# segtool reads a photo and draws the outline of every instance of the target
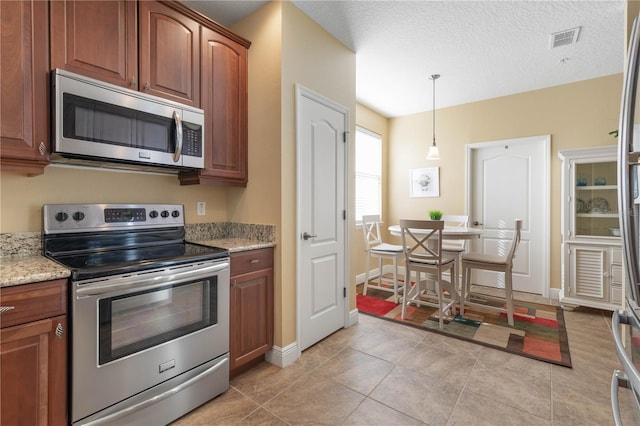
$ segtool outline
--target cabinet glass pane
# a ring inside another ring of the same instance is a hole
[[[616,162],[598,162],[596,163],[588,163],[576,164],[575,175],[575,236],[594,236],[607,237],[618,236],[619,228],[618,212]]]

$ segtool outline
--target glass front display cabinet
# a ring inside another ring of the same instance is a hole
[[[559,298],[562,306],[567,309],[583,306],[612,310],[621,308],[623,299],[622,256],[618,210],[616,145],[559,151],[558,155],[562,162],[562,286]]]

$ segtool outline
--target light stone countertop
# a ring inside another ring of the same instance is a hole
[[[275,243],[243,238],[220,238],[216,239],[190,241],[198,244],[226,249],[231,253],[239,252],[257,249],[274,247]]]
[[[42,246],[41,233],[33,232],[0,234],[0,288],[63,278],[68,278],[71,274],[69,270],[55,262],[39,254]],[[275,226],[231,223],[224,222],[190,225],[186,225],[186,240],[195,243],[227,249],[232,253],[271,247],[275,247]]]
[[[5,256],[0,259],[0,288],[18,285],[65,278],[70,277],[70,271],[62,266],[40,255],[17,255],[13,256]]]

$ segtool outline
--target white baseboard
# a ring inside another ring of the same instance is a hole
[[[560,295],[561,289],[555,288],[550,288],[549,291],[549,297],[552,301],[553,300],[559,301],[559,297]]]
[[[270,351],[265,354],[265,360],[270,363],[282,368],[292,364],[298,359],[298,354],[299,354],[297,342],[294,342],[283,348],[274,345]],[[358,323],[359,313],[357,309],[354,309],[349,312],[347,323],[344,328],[350,327]]]
[[[383,265],[382,274],[393,274],[393,265]],[[368,275],[370,281],[371,280],[377,278],[379,274],[377,268],[370,271]],[[365,274],[361,273],[356,276],[356,285],[363,284],[365,279]],[[398,270],[398,274],[404,274],[404,266],[400,267],[399,265]]]
[[[282,368],[290,365],[294,363],[298,358],[299,350],[296,342],[290,344],[283,348],[274,345],[270,351],[265,354],[265,360],[270,363]]]
[[[349,311],[348,323],[345,325],[345,329],[346,328],[350,327],[358,323],[359,317],[359,311],[356,309]]]

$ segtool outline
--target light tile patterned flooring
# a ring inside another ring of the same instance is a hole
[[[579,308],[572,312],[565,312],[573,369],[529,359],[429,332],[415,329],[360,314],[358,324],[347,329],[342,329],[305,351],[293,365],[281,369],[265,362],[232,380],[227,392],[176,421],[173,425],[296,425],[300,424],[353,425],[613,425],[610,403],[610,382],[612,371],[619,363],[613,349],[610,312]],[[622,388],[620,395],[624,425],[640,425],[640,419],[628,390]]]

